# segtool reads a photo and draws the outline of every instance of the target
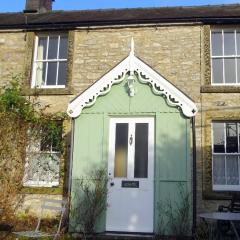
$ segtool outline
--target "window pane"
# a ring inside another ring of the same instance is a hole
[[[226,123],[226,149],[227,153],[234,153],[238,152],[238,145],[237,128],[237,123]]]
[[[40,156],[35,153],[27,153],[26,156],[26,164],[27,162],[25,169],[25,173],[26,177],[24,179],[24,183],[28,181],[38,181],[39,179],[39,174],[38,174],[40,162],[38,159],[39,157]]]
[[[58,85],[65,85],[66,81],[67,73],[67,63],[65,62],[59,62],[58,79]]]
[[[212,71],[213,83],[223,83],[223,60],[221,59],[212,59]]]
[[[222,33],[220,32],[212,32],[211,36],[212,48],[212,56],[221,56],[223,55],[222,48]]]
[[[146,123],[136,123],[135,134],[135,160],[134,177],[137,178],[147,178],[148,176],[148,124]]]
[[[227,184],[230,185],[237,185],[239,184],[239,180],[238,165],[238,156],[226,156],[226,168],[227,180]]]
[[[240,142],[240,123],[238,123],[238,132],[239,144]],[[240,144],[239,147],[238,151],[240,154]]]
[[[223,156],[215,156],[217,155],[213,156],[213,184],[220,185],[222,185],[226,184],[225,171],[225,157]]]
[[[56,152],[60,152],[60,146],[62,138],[62,121],[52,121],[52,124],[50,125],[43,126],[41,129],[42,132],[41,137],[41,141],[40,150],[46,152],[54,151]]]
[[[59,57],[59,59],[67,59],[68,47],[68,40],[67,36],[61,36],[60,41]]]
[[[240,32],[237,32],[236,35],[237,49],[237,55],[240,55]]]
[[[52,151],[59,152],[60,152],[62,137],[63,130],[62,125],[62,121],[57,121],[55,131],[54,129],[55,134],[53,134],[52,141]]]
[[[40,145],[40,151],[45,152],[49,152],[51,151],[52,139],[51,135],[46,134],[46,136],[42,136],[41,142]]]
[[[59,183],[59,170],[60,154],[39,153],[28,153],[26,159],[27,163],[26,165],[24,182],[27,183],[27,181],[31,181],[35,182],[31,184],[35,185],[44,186],[44,182],[46,184],[51,184],[51,182]]]
[[[225,151],[224,128],[224,123],[213,123],[213,149],[214,153],[224,153]]]
[[[59,170],[60,156],[59,152],[58,154],[50,154],[44,153],[46,154],[41,154],[42,156],[41,167],[39,173],[39,180],[45,182],[59,182]]]
[[[48,65],[47,80],[46,85],[56,85],[56,79],[57,67],[57,63],[55,62],[49,62]]]
[[[56,36],[52,37],[49,37],[49,42],[48,55],[48,59],[55,59],[57,58],[58,44],[58,37]]]
[[[116,131],[115,148],[114,173],[114,177],[127,177],[127,166],[128,160],[127,162],[128,154],[128,123],[117,123],[116,126]]]
[[[227,31],[229,32],[224,31],[224,55],[235,55],[235,36],[234,31]]]
[[[46,63],[44,62],[45,63],[41,62],[39,62],[37,63],[36,72],[36,86],[41,86],[45,84],[45,80],[46,68]]]
[[[39,60],[46,60],[46,56],[47,44],[47,37],[39,37],[38,43],[37,58]]]
[[[236,82],[240,83],[240,58],[237,58],[237,71],[238,81]]]
[[[234,58],[226,59],[225,57],[224,61],[225,67],[225,83],[236,83],[236,73],[235,60]]]

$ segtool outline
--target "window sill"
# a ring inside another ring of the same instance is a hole
[[[204,85],[206,86],[201,86],[201,93],[240,93],[240,88],[239,84],[238,86],[230,86],[228,85],[224,86],[220,86]]]
[[[225,192],[223,191],[228,192],[240,191],[239,185],[214,185],[213,187],[213,191],[220,191]]]
[[[69,87],[65,88],[35,88],[29,89],[31,88],[26,88],[22,90],[22,94],[26,96],[37,95],[73,95],[73,90]]]
[[[29,181],[23,184],[25,185],[22,186],[27,187],[41,187],[48,188],[46,187],[50,188],[53,187],[57,187],[59,186],[59,182],[57,181],[49,183],[42,181],[36,182],[38,181]]]
[[[232,196],[232,192],[230,191],[217,191],[211,190],[213,191],[204,191],[203,194],[203,199],[206,200],[230,200]]]

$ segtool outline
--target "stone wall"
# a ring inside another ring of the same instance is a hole
[[[75,30],[70,32],[71,40],[70,48],[71,54],[71,60],[69,66],[69,92],[64,93],[56,90],[39,91],[40,97],[42,104],[50,104],[48,111],[55,112],[65,112],[69,101],[89,87],[115,66],[129,54],[131,37],[134,37],[135,47],[135,54],[187,95],[197,104],[199,111],[196,117],[197,163],[197,169],[198,183],[197,190],[198,210],[199,212],[211,209],[216,209],[219,202],[214,200],[202,200],[213,197],[202,194],[205,187],[201,183],[208,184],[203,177],[203,168],[205,164],[206,149],[211,145],[211,138],[209,138],[209,124],[216,114],[230,119],[234,112],[234,119],[240,119],[240,112],[239,108],[240,102],[239,93],[229,94],[228,92],[224,93],[201,92],[201,88],[206,87],[209,83],[209,27],[198,25],[190,26],[192,25],[173,25],[171,26],[145,26],[120,28],[82,29]],[[32,56],[33,45],[30,40],[31,49],[25,33],[19,32],[6,33],[0,32],[0,62],[1,86],[11,80],[12,76],[17,74],[22,73],[25,78],[29,78],[29,74],[25,74],[31,70],[29,55]],[[66,135],[70,135],[70,125],[66,129]],[[24,79],[28,89],[29,86],[29,79]],[[219,101],[224,102],[224,106],[219,106]],[[68,146],[70,137],[68,137]]]
[[[11,81],[13,76],[19,76],[20,74],[24,74],[25,60],[26,46],[25,37],[25,33],[19,32],[15,32],[17,33],[12,32],[2,33],[1,31],[0,36],[0,87],[4,86],[7,82]]]
[[[200,85],[200,58],[201,30],[200,26],[191,27],[181,26],[173,27],[153,27],[135,28],[91,30],[87,32],[84,30],[75,31],[75,38],[73,62],[73,71],[72,73],[74,77],[73,84],[74,93],[78,93],[86,89],[92,83],[98,80],[103,75],[110,70],[129,54],[131,37],[134,37],[135,47],[135,54],[154,69],[197,102],[199,101],[200,97],[199,89]]]

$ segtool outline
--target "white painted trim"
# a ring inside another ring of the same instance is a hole
[[[238,71],[237,60],[240,60],[240,56],[237,51],[237,32],[239,32],[237,28],[215,28],[210,31],[210,42],[211,68],[211,85],[218,86],[239,86],[240,84],[240,82],[238,82]],[[225,59],[234,59],[235,61],[235,82],[231,83],[227,83],[226,81],[225,70]],[[225,41],[224,35],[226,31],[230,31],[234,33],[234,46],[235,54],[227,55],[225,55],[225,49],[224,45],[225,45],[224,41]],[[218,59],[222,60],[222,72],[223,82],[221,83],[214,83],[213,80],[213,63],[212,65],[213,59]],[[222,42],[222,55],[213,55],[212,50],[212,44],[213,46],[212,37],[212,33],[219,33],[221,34]]]
[[[39,88],[44,89],[52,89],[65,88],[65,85],[43,85]],[[34,86],[37,88],[39,87]]]
[[[97,98],[110,92],[112,85],[122,82],[125,78],[127,74],[133,72],[136,74],[139,81],[144,84],[150,84],[153,90],[154,94],[158,95],[162,95],[166,97],[167,103],[171,106],[173,106],[181,108],[184,115],[188,117],[192,117],[195,116],[198,110],[194,102],[188,97],[184,94],[172,84],[134,55],[134,50],[132,49],[128,57],[127,57],[109,72],[106,74],[89,88],[81,94],[74,99],[68,106],[67,112],[69,116],[75,118],[79,116],[82,112],[83,108],[92,106],[96,101]],[[132,44],[132,48],[135,46]]]
[[[213,190],[216,191],[240,191],[240,185],[213,185]]]
[[[67,34],[63,34],[59,33],[60,34],[42,34],[36,35],[35,39],[34,50],[34,55],[33,59],[31,87],[32,88],[48,89],[49,88],[53,89],[61,88],[65,88],[65,85],[58,85],[59,65],[60,62],[66,62],[67,64],[67,59],[59,59],[60,46],[61,36],[67,36]],[[53,59],[48,59],[49,43],[49,36],[53,36],[57,37],[58,40],[57,41],[58,46],[57,47],[57,58]],[[52,62],[56,62],[57,64],[56,74],[55,85],[48,85],[46,84],[47,80],[48,70],[48,64]],[[39,37],[46,37],[47,39],[46,58],[47,59],[40,59],[42,60],[37,59],[38,47],[39,41]],[[44,82],[42,85],[38,86],[36,80],[37,64],[40,63],[46,63],[46,72],[44,77]]]
[[[153,180],[154,172],[150,170],[155,168],[154,167],[154,162],[152,161],[154,158],[154,117],[132,117],[114,118],[114,117],[110,119],[109,130],[110,128],[109,135],[109,141],[108,168],[108,173],[110,173],[110,177],[111,179],[114,175],[114,167],[115,145],[111,143],[115,143],[115,139],[116,125],[118,123],[127,123],[128,125],[128,139],[130,139],[130,135],[132,134],[133,138],[133,142],[131,146],[130,147],[128,143],[128,165],[132,165],[132,169],[128,167],[127,173],[127,177],[134,178],[134,172],[135,150],[135,124],[138,123],[148,123],[149,127],[148,138],[149,151],[148,152],[149,156],[148,157],[149,160],[148,165],[148,178]]]
[[[31,88],[34,88],[36,85],[36,76],[37,62],[36,63],[37,55],[38,45],[39,37],[37,36],[35,37],[34,52],[33,64],[32,69],[32,75]]]
[[[239,167],[240,159],[240,152],[236,153],[227,153],[226,150],[227,146],[226,135],[226,123],[231,123],[231,121],[225,121],[227,122],[219,121],[213,121],[211,124],[211,129],[212,145],[211,143],[212,151],[212,189],[215,191],[240,191],[240,165]],[[238,156],[238,170],[239,180],[239,184],[235,185],[228,185],[226,175],[227,177],[227,169],[226,165],[228,160],[227,160],[226,156]],[[224,165],[225,171],[225,184],[214,184],[213,177],[214,179],[213,171],[214,173],[213,161],[213,157],[216,156],[222,156],[224,157],[224,161],[225,167]],[[214,133],[213,129],[214,123],[222,123],[224,126],[224,146],[225,152],[223,153],[214,153]],[[233,122],[237,123],[237,133],[239,130],[239,122],[233,121]],[[237,138],[238,140],[239,142],[239,138]]]
[[[38,181],[30,181],[30,180],[25,182],[24,181],[23,186],[28,187],[52,187],[60,185],[58,184],[60,183],[56,181],[54,182]]]
[[[134,177],[135,153],[135,121],[134,123],[133,119],[129,119],[128,122],[128,161],[127,165],[128,165],[127,177],[133,179]],[[129,144],[130,138],[132,135],[132,143],[131,145]]]
[[[113,161],[115,154],[115,149],[116,148],[112,147],[112,143],[115,143],[115,136],[116,128],[116,124],[114,120],[115,119],[110,119],[109,130],[109,137],[108,158],[108,173],[111,181],[113,179],[114,175],[114,159]]]

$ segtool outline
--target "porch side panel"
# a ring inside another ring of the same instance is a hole
[[[156,144],[155,175],[155,232],[158,232],[163,235],[167,234],[174,235],[178,235],[177,231],[182,231],[186,224],[185,219],[188,219],[190,231],[191,229],[192,210],[191,193],[191,174],[190,151],[189,147],[190,143],[189,131],[190,125],[190,120],[177,113],[156,113]],[[175,229],[176,226],[181,229]]]
[[[72,179],[72,184],[71,195],[72,201],[71,203],[72,213],[70,216],[70,231],[77,232],[81,231],[80,226],[80,221],[83,216],[79,216],[79,206],[81,194],[80,191],[79,184],[81,180],[86,181],[91,174],[93,170],[98,169],[102,167],[106,168],[107,165],[106,158],[103,158],[104,138],[104,114],[81,114],[81,117],[75,119],[75,127],[73,156]],[[102,219],[100,219],[98,224],[97,231],[105,231],[105,216],[102,216]]]

